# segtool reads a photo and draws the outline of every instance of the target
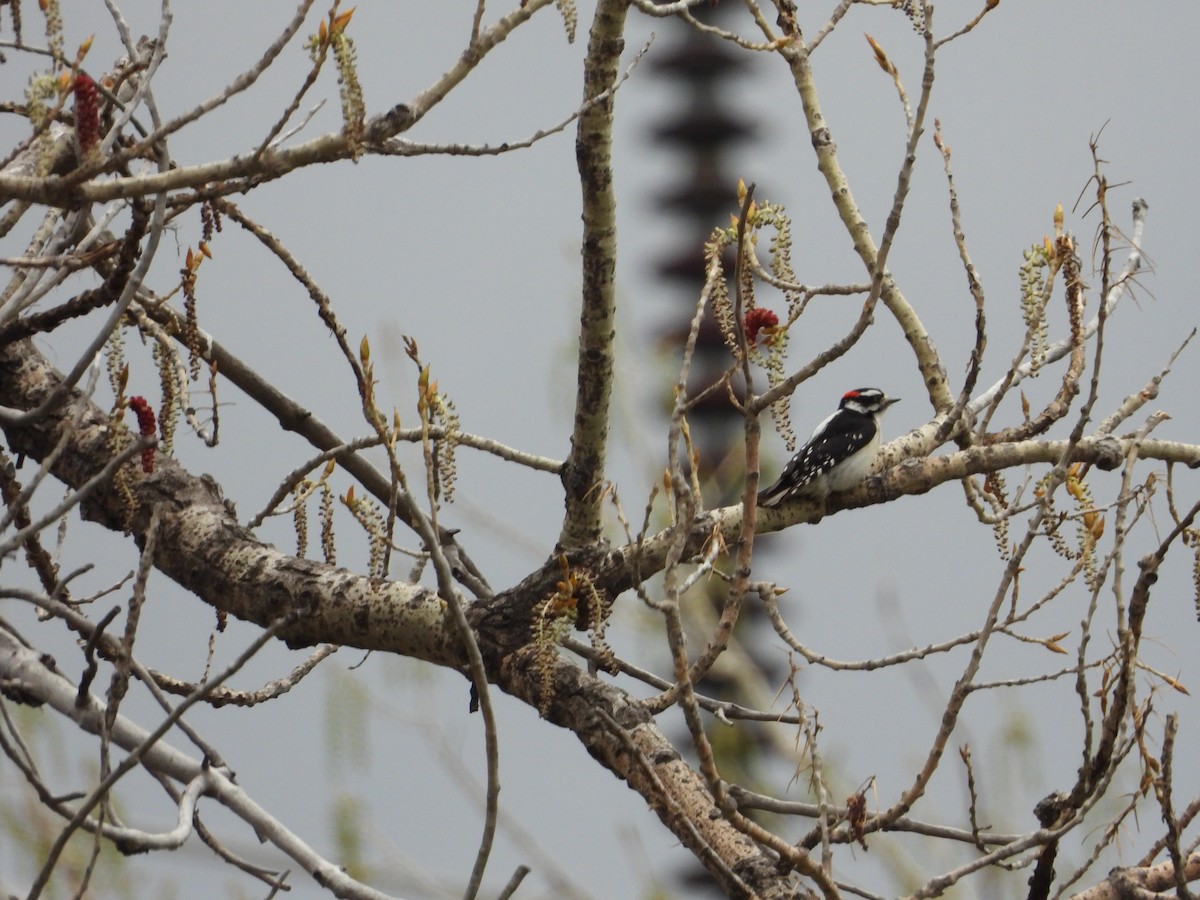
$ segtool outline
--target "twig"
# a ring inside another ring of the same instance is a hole
[[[515,893],[521,883],[531,870],[527,865],[519,865],[514,872],[505,886],[497,896],[497,900],[509,900]],[[482,0],[479,6],[482,12]]]
[[[231,812],[252,827],[254,831],[296,861],[330,891],[353,900],[388,900],[385,895],[364,885],[347,875],[343,868],[325,859],[260,806],[221,769],[209,766],[213,781],[211,794]],[[36,651],[23,647],[5,632],[0,631],[0,663],[6,677],[14,679],[26,689],[33,700],[46,703],[90,733],[98,733],[102,710],[98,701],[93,701],[81,715],[74,707],[75,687],[63,677],[47,668],[43,659]],[[143,764],[154,772],[189,781],[202,772],[204,762],[188,757],[161,739],[153,739],[152,735],[122,716],[116,723],[113,740],[126,750],[145,753]]]
[[[1104,296],[1101,308],[1105,315],[1110,315],[1116,307],[1143,261],[1142,245],[1146,216],[1149,206],[1144,199],[1136,198],[1133,202],[1133,228],[1130,240],[1130,251],[1122,270]],[[969,412],[974,415],[988,407],[998,392],[1016,386],[1031,374],[1033,368],[1031,363],[1025,361],[1003,379],[975,397],[968,406]],[[1069,337],[1048,346],[1045,351],[1042,366],[1056,361],[1070,353],[1074,345],[1073,339]],[[1082,328],[1083,340],[1090,339],[1099,327],[1100,317],[1099,313]]]
[[[17,412],[0,409],[0,423],[7,427],[15,427],[35,420],[58,405],[90,365],[111,334],[117,327],[141,285],[156,254],[157,247],[162,233],[166,208],[166,193],[160,193],[156,198],[147,240],[142,256],[109,315],[71,370],[54,388],[37,408],[24,412]],[[169,162],[164,155],[159,160],[160,173],[169,169]]]
[[[94,806],[107,797],[116,782],[140,763],[143,757],[166,733],[188,709],[203,698],[209,690],[235,674],[282,628],[290,622],[288,617],[278,620],[254,639],[245,651],[218,675],[203,682],[152,730],[138,747],[133,748],[117,767],[103,779],[79,805],[74,815],[55,840],[40,871],[27,896],[29,900],[37,900],[44,889],[68,840]]]
[[[225,687],[218,687],[210,691],[205,701],[214,707],[223,706],[249,707],[274,699],[290,691],[320,663],[340,648],[334,644],[326,644],[319,647],[286,676],[266,682],[263,686],[253,691],[237,690]],[[153,670],[146,670],[151,682],[166,692],[175,695],[187,695],[196,690],[197,684],[182,681],[166,674]]]
[[[1172,798],[1173,787],[1174,747],[1178,726],[1177,714],[1167,714],[1161,753],[1161,774],[1156,783],[1163,819],[1166,826],[1167,849],[1174,869],[1176,895],[1179,900],[1194,900],[1194,896],[1189,889],[1186,875],[1183,855],[1180,848],[1180,829],[1174,814]]]
[[[1028,836],[1024,834],[985,832],[975,835],[971,831],[917,820],[905,816],[899,818],[889,825],[887,830],[911,833],[974,845],[978,836],[986,845],[1003,846],[1022,840]],[[752,791],[741,786],[731,785],[729,789],[732,796],[743,809],[757,809],[774,814],[800,816],[815,819],[821,814],[820,804],[784,800]],[[835,819],[847,820],[849,813],[848,807],[829,804],[826,808],[827,814]],[[841,841],[853,839],[840,834],[837,839]]]
[[[953,432],[969,402],[976,385],[987,343],[986,330],[985,294],[980,276],[970,256],[962,226],[957,191],[951,165],[951,153],[942,136],[940,120],[935,119],[934,143],[943,158],[953,236],[967,280],[968,289],[975,303],[975,342],[968,359],[968,370],[958,397],[942,423],[934,441],[940,444]]]
[[[328,55],[329,43],[322,43],[318,56],[311,67],[309,72],[284,111],[265,136],[254,153],[254,157],[259,157],[274,143],[276,138],[286,125],[308,91],[314,83]],[[263,72],[270,63],[268,56],[273,59],[291,39],[300,28],[314,0],[301,0],[292,20],[259,63]]]
[[[983,9],[972,19],[957,31],[939,39],[935,43],[935,47],[939,47],[956,39],[972,31],[983,19],[986,15],[999,5],[999,0],[985,0]]]
[[[978,797],[970,747],[967,743],[959,748],[959,753],[964,765],[966,772],[969,801],[968,814],[971,827],[971,836],[976,847],[982,852],[986,852],[986,847],[982,838],[977,816]]]
[[[800,725],[802,720],[800,716],[790,713],[753,709],[728,701],[720,700],[696,693],[696,700],[701,707],[723,720],[729,719],[768,722],[781,724]],[[610,659],[618,671],[659,690],[664,691],[672,687],[672,682],[616,656]],[[601,662],[602,654],[588,644],[568,636],[562,642],[563,647],[590,661]]]
[[[612,98],[629,77],[651,47],[654,39],[653,35],[635,55],[622,74],[613,85],[587,100],[571,114],[553,126],[536,131],[533,135],[518,141],[507,141],[497,145],[432,144],[412,141],[400,138],[391,138],[379,146],[378,151],[381,155],[409,156],[434,155],[483,157],[501,155],[531,147],[548,137],[560,133],[590,110]]]
[[[651,762],[635,743],[627,731],[607,710],[600,708],[595,712],[606,725],[608,732],[620,742],[636,765],[654,786],[661,801],[667,804],[672,818],[682,823],[691,834],[697,847],[706,847],[708,852],[702,853],[706,863],[719,868],[727,886],[739,888],[746,897],[753,893],[742,879],[726,863],[716,848],[712,848],[687,811],[679,807],[670,790],[663,783]]]
[[[155,444],[154,439],[139,438],[112,458],[103,469],[66,497],[50,511],[29,525],[14,534],[0,546],[0,556],[7,555],[32,535],[36,534],[87,498],[109,480],[118,469],[134,456]]]
[[[854,345],[869,324],[876,302],[881,300],[902,329],[914,355],[934,408],[942,411],[952,406],[938,353],[915,310],[895,284],[886,268],[887,257],[899,227],[916,159],[916,146],[923,132],[924,122],[933,85],[935,52],[931,32],[932,22],[928,16],[925,25],[925,63],[921,94],[908,139],[904,158],[897,175],[897,185],[891,209],[879,244],[875,244],[838,160],[832,134],[822,112],[806,47],[798,32],[779,50],[789,65],[803,106],[819,169],[823,175],[840,218],[854,242],[854,248],[872,279],[872,287],[858,322],[844,339],[814,359],[810,364],[759,397],[758,402],[764,407],[794,390],[797,385]]]

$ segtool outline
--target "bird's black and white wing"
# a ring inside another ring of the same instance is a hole
[[[878,439],[878,430],[870,416],[863,416],[855,427],[839,431],[831,431],[829,426],[836,413],[817,426],[812,438],[787,464],[776,482],[759,493],[757,502],[760,507],[775,507],[794,497],[810,494],[819,494],[851,487],[867,475],[874,455],[860,453]],[[862,466],[845,465],[855,458],[858,453],[866,464]],[[832,481],[826,477],[840,462],[838,477]]]

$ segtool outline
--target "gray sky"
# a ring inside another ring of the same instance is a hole
[[[1124,227],[1135,195],[1150,201],[1146,250],[1155,267],[1113,322],[1100,410],[1147,382],[1198,320],[1186,280],[1198,227],[1193,41],[1200,28],[1196,3],[1006,2],[974,33],[942,51],[932,107],[950,144],[968,244],[988,290],[991,345],[982,383],[999,378],[1022,333],[1016,287],[1021,250],[1051,230],[1054,205],[1062,202],[1087,264],[1096,220],[1071,210],[1092,172],[1087,140],[1104,126],[1099,153],[1108,163],[1113,218]],[[578,286],[579,201],[572,129],[526,151],[495,158],[370,159],[297,173],[240,201],[244,210],[281,237],[330,295],[353,340],[366,333],[384,363],[381,390],[415,423],[415,373],[400,349],[399,334],[413,335],[469,431],[556,458],[568,451]],[[483,777],[482,731],[461,679],[377,654],[350,674],[362,654],[341,650],[319,675],[282,700],[255,711],[200,711],[193,723],[224,752],[253,796],[324,852],[333,849],[329,811],[341,796],[361,805],[375,830],[367,836],[378,887],[410,897],[439,896],[427,885],[385,873],[396,859],[455,886],[470,868],[481,823],[459,769]],[[975,526],[957,488],[949,484],[932,495],[841,515],[773,538],[755,573],[795,587],[787,601],[806,642],[838,658],[861,658],[969,631],[982,614],[1000,570],[989,530]],[[692,301],[652,275],[655,256],[676,247],[678,223],[652,199],[679,174],[673,158],[649,141],[649,130],[673,109],[674,91],[642,65],[618,94],[621,388],[611,474],[634,516],[663,464],[666,436],[655,414],[677,359],[656,356],[657,329]],[[633,897],[690,860],[638,799],[592,762],[575,739],[507,699],[501,701],[502,804],[573,883],[599,898]],[[228,223],[200,277],[201,324],[348,437],[364,434],[351,381],[305,295],[252,240]],[[891,201],[904,133],[892,83],[873,63],[863,30],[882,41],[914,96],[920,84],[920,41],[897,12],[857,8],[821,48],[814,63],[825,111],[855,192],[877,234]],[[551,9],[520,30],[407,138],[432,142],[498,143],[521,139],[568,116],[581,98],[579,70],[592,4],[582,3],[580,39],[569,47]],[[757,121],[762,137],[727,166],[792,213],[800,277],[815,282],[862,279],[813,163],[799,105],[781,61],[765,56],[729,93],[740,113]],[[811,671],[802,682],[826,729],[826,752],[855,783],[873,775],[890,798],[927,744],[955,667],[932,663],[927,675],[880,692],[874,681]],[[513,583],[542,561],[556,540],[562,509],[558,480],[461,450],[459,502],[445,514],[496,588]],[[927,135],[904,225],[888,265],[938,342],[957,387],[974,315],[949,234],[943,173]],[[359,5],[351,26],[369,110],[379,112],[427,87],[458,58],[475,4],[399,1]],[[284,6],[178,2],[172,44],[155,93],[169,115],[213,94],[258,56],[287,18]],[[213,472],[246,517],[267,499],[281,475],[310,455],[297,439],[277,436],[256,408],[226,387],[221,449],[211,453],[182,437],[178,455],[192,470]],[[905,399],[887,418],[893,435],[929,418],[919,379],[890,321],[881,323],[858,349],[797,392],[793,417],[804,434],[846,388],[874,383]],[[954,740],[998,747],[1022,724],[1031,736],[1029,756],[1002,756],[1027,797],[1069,784],[1078,759],[1041,739],[1038,719],[1070,697],[1068,685],[1031,695],[981,705]],[[257,88],[174,140],[172,154],[187,164],[249,149],[302,79],[308,59],[295,45]],[[212,614],[161,579],[138,644],[143,663],[199,677]],[[1147,630],[1160,638],[1151,663],[1200,685],[1189,650],[1197,635],[1185,562],[1179,553],[1159,587]],[[152,866],[181,898],[211,897],[213,872],[227,891],[259,892],[195,843]],[[1173,413],[1158,436],[1195,441],[1196,350],[1182,357],[1156,405]],[[858,306],[827,303],[809,313],[791,348],[797,366],[852,322]],[[554,895],[537,861],[505,833],[488,870],[493,893],[521,861],[535,867],[520,896]],[[93,69],[120,55],[99,4],[87,12],[67,11],[68,47],[94,30]],[[199,230],[189,219],[160,251],[156,286],[165,285]],[[677,26],[633,15],[627,59],[654,29],[653,55],[669,46]],[[279,676],[303,656],[275,648],[258,659],[238,687]],[[311,96],[329,99],[302,137],[337,127],[336,85],[328,71]],[[926,813],[962,809],[959,785],[936,782]],[[978,3],[943,3],[936,14],[938,34],[974,15]],[[135,34],[156,31],[156,3],[124,4]],[[340,562],[362,566],[366,548],[344,521]],[[218,644],[218,657],[235,656],[252,632],[235,626]],[[171,812],[154,792],[152,810],[129,809],[133,822],[161,823]],[[116,541],[79,527],[68,548],[113,547]],[[627,626],[616,637],[617,650],[645,656],[647,642]],[[1006,663],[1044,666],[1044,651],[1015,646]],[[293,876],[293,899],[323,896],[302,874]],[[782,443],[768,436],[767,476],[783,463]],[[291,526],[273,523],[262,534],[291,549]],[[135,375],[153,397],[156,377],[145,361]],[[118,560],[89,583],[96,589],[129,562]],[[1062,609],[1063,629],[1076,626],[1082,606]],[[1037,397],[1056,387],[1051,375],[1027,389]],[[994,812],[1028,824],[1027,808]],[[248,837],[239,849],[256,860],[262,851]]]

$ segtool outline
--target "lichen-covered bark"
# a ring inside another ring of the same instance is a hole
[[[576,143],[577,164],[580,173],[583,205],[582,294],[575,414],[570,453],[563,470],[566,512],[558,543],[565,548],[580,547],[599,539],[611,392],[614,373],[616,242],[616,208],[612,161],[612,127],[615,96],[588,108],[580,117]],[[584,101],[612,88],[617,80],[628,0],[600,0],[591,31],[585,68]]]
[[[375,583],[350,571],[285,555],[240,526],[211,478],[194,476],[168,458],[159,458],[153,474],[141,477],[135,487],[139,505],[131,524],[139,543],[155,511],[160,530],[154,564],[205,603],[262,626],[291,613],[297,618],[280,635],[294,646],[328,642],[401,654],[463,671],[460,641],[435,591],[402,582]],[[468,611],[491,681],[517,698],[546,710],[548,720],[574,732],[595,760],[639,793],[683,845],[689,848],[730,896],[791,897],[794,878],[778,871],[773,858],[720,815],[702,777],[679,754],[645,707],[620,688],[562,659],[551,663],[552,697],[543,699],[544,671],[531,642],[535,606],[556,589],[562,566],[556,557],[512,588],[472,605]],[[1030,441],[974,448],[940,457],[910,460],[856,490],[835,496],[824,512],[879,503],[907,493],[920,493],[968,474],[1039,462],[1057,462],[1066,450],[1065,442]],[[76,403],[85,403],[84,415],[52,467],[55,477],[77,488],[102,469],[109,456],[106,414],[76,394],[68,404],[33,424],[4,429],[12,450],[43,461],[67,432]],[[597,542],[566,553],[571,570],[587,573],[603,602],[612,602],[635,581],[663,570],[670,533],[664,532],[634,546],[610,549]],[[0,348],[0,406],[31,410],[53,391],[62,378],[27,339]],[[715,530],[732,537],[740,526],[740,506],[708,511],[694,520],[684,554],[699,552]],[[82,514],[114,530],[123,531],[128,515],[120,492],[104,484],[85,501]],[[1129,450],[1129,440],[1107,436],[1082,440],[1073,455],[1107,469],[1119,465]],[[1191,445],[1145,441],[1140,446],[1141,455],[1200,466],[1200,450]],[[801,507],[763,512],[761,528],[780,528],[813,512]]]
[[[154,566],[215,608],[264,627],[283,616],[295,615],[297,620],[280,635],[292,646],[328,642],[392,651],[452,667],[461,665],[459,640],[443,618],[443,604],[435,592],[422,586],[391,582],[378,584],[352,572],[284,554],[240,526],[213,479],[194,476],[160,453],[152,475],[140,474],[134,486],[137,506],[131,518],[121,494],[107,485],[92,493],[82,505],[83,516],[120,532],[128,522],[140,543],[155,509],[160,519]],[[21,409],[35,408],[63,377],[25,340],[0,349],[0,405]],[[79,487],[102,469],[110,456],[107,415],[93,404],[85,401],[87,409],[51,471],[68,486]],[[68,430],[78,393],[67,404],[28,426],[5,429],[11,448],[40,461]]]
[[[214,480],[193,475],[168,458],[158,458],[154,473],[143,477],[135,487],[139,506],[130,524],[139,544],[155,510],[160,524],[154,565],[212,607],[263,626],[291,613],[297,620],[280,633],[293,646],[329,642],[402,654],[462,671],[461,644],[437,594],[428,588],[397,582],[375,583],[350,571],[286,555],[239,526]],[[548,707],[550,721],[573,731],[598,762],[637,791],[686,847],[690,848],[731,896],[749,896],[739,882],[761,898],[792,896],[789,878],[777,872],[770,857],[718,815],[700,776],[684,761],[644,708],[625,692],[563,660],[553,666],[554,700]],[[490,678],[505,691],[536,706],[543,681],[529,641],[533,606],[552,588],[559,564],[555,561],[487,604],[477,604],[471,611]],[[75,393],[69,403],[31,425],[5,428],[11,448],[34,459],[44,460],[66,432],[76,403],[85,403],[85,413],[54,464],[53,475],[76,488],[102,469],[109,456],[106,413]],[[63,378],[25,339],[0,348],[0,405],[17,409],[34,409]],[[104,484],[83,503],[83,515],[113,530],[122,531],[128,515],[121,494]],[[614,586],[627,586],[630,568],[624,555],[592,548],[577,552],[579,565],[591,565]]]
[[[796,898],[792,877],[780,871],[773,857],[736,829],[720,813],[700,774],[686,763],[643,706],[621,690],[565,662],[555,666],[555,696],[548,709],[547,719],[575,732],[593,757],[646,799],[647,805],[708,870],[721,890],[729,897]],[[537,706],[540,672],[531,649],[513,654],[506,661],[502,678],[508,691]]]

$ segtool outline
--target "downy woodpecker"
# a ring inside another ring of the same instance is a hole
[[[844,393],[837,410],[816,428],[811,438],[788,463],[775,483],[759,493],[757,502],[760,507],[776,507],[795,497],[823,498],[832,492],[848,490],[859,484],[870,472],[881,443],[881,418],[886,409],[899,400],[887,396],[878,388],[858,388]]]

